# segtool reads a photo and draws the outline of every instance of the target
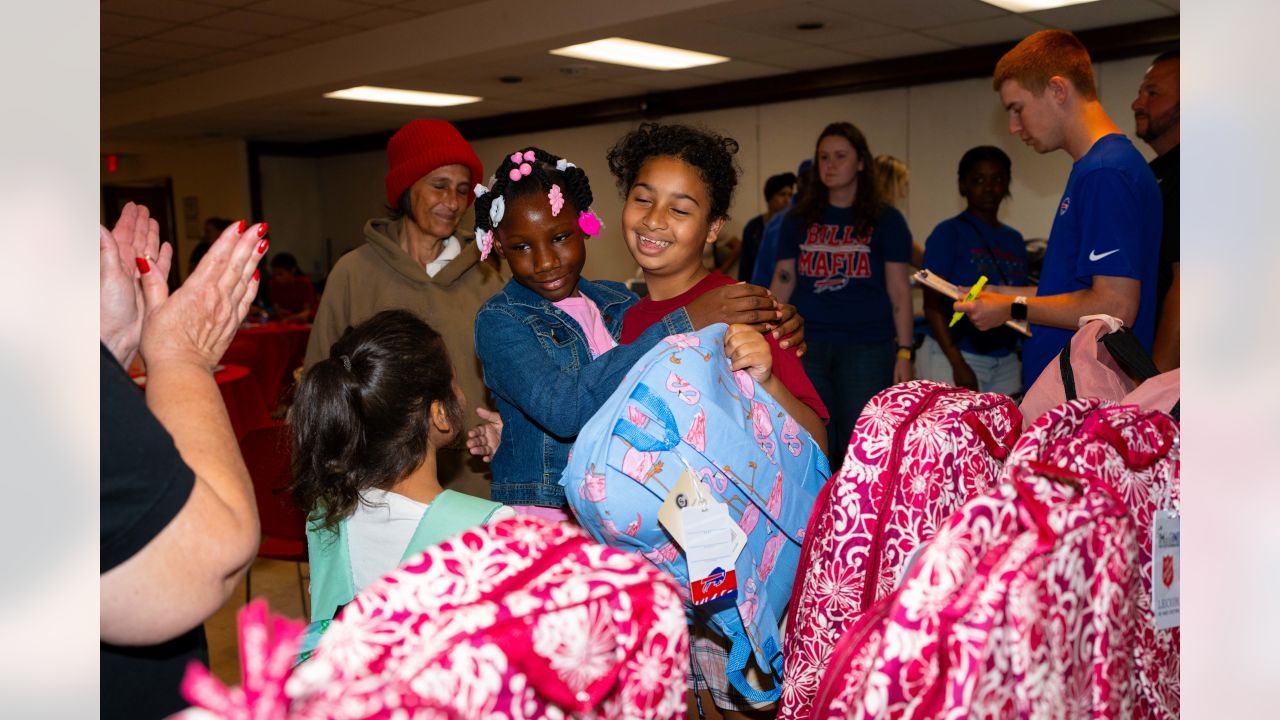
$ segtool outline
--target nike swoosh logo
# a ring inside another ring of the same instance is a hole
[[[1119,251],[1118,248],[1107,252],[1099,254],[1096,253],[1096,251],[1091,251],[1088,258],[1092,261],[1097,261],[1102,259]]]

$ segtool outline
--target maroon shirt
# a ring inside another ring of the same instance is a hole
[[[717,270],[713,271],[687,291],[673,298],[657,301],[647,297],[627,310],[624,316],[621,340],[624,344],[633,342],[643,332],[668,314],[685,306],[710,290],[738,282]],[[772,372],[787,389],[800,401],[815,411],[824,423],[828,422],[830,415],[808,377],[794,348],[782,349],[771,333],[764,335],[770,346],[773,362]]]

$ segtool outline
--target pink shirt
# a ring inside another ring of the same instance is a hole
[[[583,331],[594,359],[617,345],[604,323],[597,306],[594,302],[584,295],[568,297],[553,304],[571,316],[579,325]]]

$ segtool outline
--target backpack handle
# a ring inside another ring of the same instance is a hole
[[[745,677],[744,671],[747,663],[752,654],[752,646],[747,636],[735,630],[729,630],[729,637],[732,644],[725,667],[727,680],[746,699],[754,704],[775,703],[781,695],[784,662],[782,653],[772,638],[765,638],[762,648],[770,658],[771,670],[776,682],[774,690],[764,691],[752,687]]]
[[[630,398],[649,410],[653,418],[663,429],[663,438],[657,438],[642,430],[628,419],[617,419],[613,429],[613,434],[619,437],[640,452],[666,451],[678,446],[680,439],[677,424],[674,415],[669,408],[647,385],[640,383],[633,389]]]
[[[1149,412],[1144,419],[1152,423],[1159,436],[1159,445],[1153,450],[1149,451],[1136,447],[1127,440],[1121,429],[1101,419],[1084,428],[1111,445],[1120,455],[1129,470],[1138,471],[1148,469],[1167,455],[1173,446],[1178,433],[1175,423],[1169,416],[1158,412]]]
[[[1122,328],[1103,336],[1100,340],[1112,357],[1124,372],[1136,378],[1139,384],[1159,374],[1159,371],[1152,358],[1129,328]],[[1071,362],[1071,346],[1069,342],[1061,351],[1058,357],[1060,373],[1063,382],[1065,399],[1069,401],[1078,398],[1077,390]]]
[[[1004,461],[1020,436],[1019,430],[1022,426],[1022,415],[1015,405],[1012,409],[1013,417],[1009,431],[1001,438],[996,438],[992,430],[973,412],[968,412],[963,416],[963,420],[975,433],[982,442],[991,456],[998,460]]]

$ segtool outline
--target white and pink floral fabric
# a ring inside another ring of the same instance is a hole
[[[1178,718],[1180,711],[1180,629],[1156,629],[1152,607],[1152,520],[1158,509],[1180,513],[1180,436],[1178,424],[1165,413],[1099,399],[1080,399],[1058,406],[1038,419],[1018,441],[1010,457],[1007,472],[1033,459],[1100,479],[1120,495],[1136,526],[1140,557],[1139,582],[1135,597],[1135,633],[1134,655],[1138,692],[1133,718]]]
[[[1132,656],[1134,592],[1138,566],[1135,527],[1119,495],[1103,483],[1035,462],[1021,467],[992,493],[973,499],[946,522],[910,569],[901,587],[877,604],[839,641],[811,718],[1030,718],[1131,717],[1135,703]]]
[[[642,557],[596,544],[577,528],[519,516],[469,530],[431,548],[359,594],[341,612],[320,641],[313,656],[290,673],[303,623],[267,618],[264,605],[253,603],[240,614],[244,686],[228,690],[199,666],[191,668],[183,690],[196,707],[182,717],[254,720],[392,718],[675,718],[684,716],[688,639],[684,610],[673,581]]]
[[[806,531],[784,648],[786,662],[779,720],[804,720],[823,680],[829,658],[837,642],[874,603],[892,591],[913,551],[931,538],[948,517],[971,498],[992,489],[1001,473],[1003,461],[1021,431],[1022,419],[1017,406],[1005,395],[975,392],[928,381],[915,381],[894,386],[876,395],[860,414],[840,472],[822,491]]]

